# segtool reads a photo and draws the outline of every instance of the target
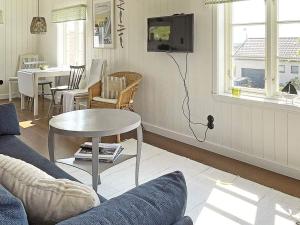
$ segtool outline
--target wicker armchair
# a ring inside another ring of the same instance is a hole
[[[89,108],[102,108],[119,109],[123,109],[127,110],[134,111],[133,109],[134,97],[138,88],[140,81],[141,83],[142,77],[140,74],[132,72],[118,72],[107,76],[120,77],[126,77],[126,80],[127,86],[120,94],[118,98],[119,99],[104,99],[100,97],[101,95],[101,89],[102,85],[101,81],[92,86],[88,89],[89,95]],[[121,141],[120,135],[117,135],[117,142]]]
[[[107,76],[120,77],[126,77],[127,87],[120,94],[118,98],[119,99],[104,99],[100,98],[101,94],[101,89],[102,85],[101,81],[89,88],[89,108],[102,108],[123,109],[127,109],[133,111],[133,107],[134,97],[140,83],[142,79],[142,77],[140,74],[132,72],[118,72]]]

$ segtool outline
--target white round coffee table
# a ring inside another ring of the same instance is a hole
[[[52,118],[49,122],[49,126],[48,147],[50,160],[55,163],[55,158],[54,154],[55,150],[55,134],[67,136],[71,136],[92,138],[92,162],[86,161],[80,161],[73,158],[57,160],[57,162],[66,164],[86,171],[92,175],[92,181],[94,190],[97,191],[98,181],[101,172],[115,165],[135,157],[136,159],[135,184],[138,186],[139,169],[143,137],[141,123],[141,117],[137,114],[126,110],[108,109],[90,109],[86,110],[80,110],[62,114]],[[101,141],[101,137],[122,134],[131,131],[137,129],[137,151],[136,155],[121,155],[115,163],[99,163],[98,156],[99,158],[99,152],[98,145]]]

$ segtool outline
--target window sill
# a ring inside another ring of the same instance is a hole
[[[239,97],[232,96],[231,94],[226,93],[222,93],[220,94],[215,94],[213,95],[214,99],[221,102],[237,104],[245,105],[250,106],[254,106],[267,108],[279,110],[283,110],[292,112],[296,112],[300,113],[300,104],[299,99],[295,100],[293,105],[289,99],[287,103],[286,101],[287,100],[281,97],[275,98],[277,97],[271,98],[260,96],[251,96],[243,95]]]

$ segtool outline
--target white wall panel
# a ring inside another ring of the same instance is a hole
[[[274,130],[275,126],[274,122],[275,120],[275,115],[274,111],[268,110],[264,110],[263,115],[263,125],[264,149],[264,158],[268,159],[269,160],[275,160],[275,134]]]
[[[252,154],[252,127],[251,112],[251,108],[249,107],[244,107],[243,110],[242,127],[242,142],[243,146],[242,148],[243,152],[250,154]]]
[[[252,108],[252,150],[254,155],[258,157],[263,158],[264,156],[264,138],[263,140],[264,135],[264,131],[263,116],[263,112],[261,109],[257,108]]]
[[[19,55],[29,53],[33,53],[37,52],[37,36],[30,34],[30,26],[33,15],[34,17],[37,13],[37,0],[0,0],[0,7],[3,11],[4,17],[4,24],[0,24],[0,80],[4,80],[4,85],[0,86],[0,97],[6,97],[8,92],[8,78],[16,75],[17,68]]]
[[[300,134],[299,130],[300,124],[300,115],[292,113],[288,115],[288,165],[292,167],[299,168],[300,168],[300,149],[299,145],[300,141]]]
[[[283,111],[279,111],[275,113],[275,125],[274,129],[275,133],[275,158],[277,162],[281,163],[286,165],[288,161],[288,125],[287,127],[288,121],[288,113],[287,113]]]
[[[242,131],[243,125],[243,110],[242,106],[238,105],[232,105],[232,133],[231,133],[233,138],[232,139],[232,148],[236,150],[241,151],[243,150],[243,145],[242,141],[243,137],[243,129]]]

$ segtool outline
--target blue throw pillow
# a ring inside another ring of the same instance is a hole
[[[0,225],[28,225],[27,216],[25,210],[21,201],[15,197],[10,193],[2,186],[0,184]]]
[[[0,135],[20,135],[20,132],[19,123],[16,111],[14,104],[4,104],[0,105]]]

